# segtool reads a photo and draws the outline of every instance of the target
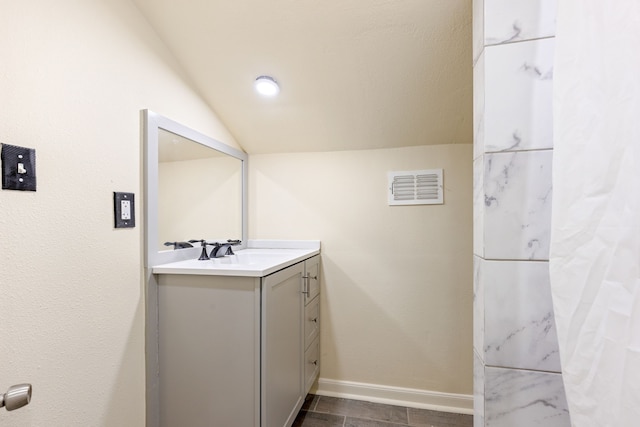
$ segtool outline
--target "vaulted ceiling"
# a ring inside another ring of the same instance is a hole
[[[472,95],[471,0],[133,0],[183,67],[192,84],[225,124],[241,146],[249,153],[351,150],[438,144],[472,143]],[[262,98],[255,93],[253,83],[256,77],[267,74],[280,82],[281,92],[277,98]]]

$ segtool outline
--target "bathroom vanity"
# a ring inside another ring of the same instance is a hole
[[[282,427],[291,425],[319,372],[319,272],[319,243],[307,242],[306,248],[290,249],[261,249],[253,248],[237,251],[235,255],[204,261],[193,259],[156,266],[153,270],[158,282],[159,405],[161,426],[243,426]]]
[[[141,114],[144,127],[144,201],[146,329],[146,427],[204,426],[227,427],[290,427],[319,372],[320,284],[319,241],[271,241],[247,240],[247,157],[245,153],[153,112],[144,109]],[[203,249],[208,257],[213,255],[206,248],[192,247],[187,240],[204,242],[208,243],[234,241],[233,254],[201,261]]]

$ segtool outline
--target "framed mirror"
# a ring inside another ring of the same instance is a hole
[[[241,248],[246,246],[247,234],[247,154],[149,110],[142,110],[142,117],[144,132],[144,179],[145,221],[145,263],[146,267],[197,257],[200,251],[199,244],[194,244],[194,248],[175,249],[171,242],[183,242],[193,239],[204,239],[210,241],[242,240]]]

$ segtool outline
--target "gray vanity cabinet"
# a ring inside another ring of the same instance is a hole
[[[164,427],[191,426],[287,427],[292,424],[319,369],[319,286],[312,282],[319,282],[319,255],[262,278],[201,275],[162,274],[158,276],[158,293],[160,425]],[[315,279],[308,278],[310,273]]]
[[[315,256],[303,262],[282,270],[264,278],[262,286],[262,335],[263,339],[262,354],[262,426],[291,426],[304,401],[305,397],[318,374],[319,368],[319,256]]]

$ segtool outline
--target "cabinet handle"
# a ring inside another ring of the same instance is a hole
[[[316,316],[315,318],[311,318],[310,321],[317,323],[318,320]]]
[[[309,295],[308,284],[310,279],[316,280],[317,282],[317,275],[315,276],[311,276],[308,272],[306,275],[302,276],[302,279],[304,279],[304,287],[302,293],[308,296]]]
[[[311,362],[313,364],[317,366],[318,364],[318,360],[315,360]]]

